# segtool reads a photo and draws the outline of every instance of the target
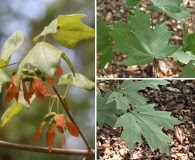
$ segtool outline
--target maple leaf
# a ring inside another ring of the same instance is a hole
[[[70,121],[68,121],[67,120],[66,125],[70,134],[76,137],[80,136],[79,135],[79,133],[78,129],[74,123]]]
[[[110,35],[108,33],[110,29],[106,25],[103,20],[97,24],[97,52],[102,54],[100,58],[100,67],[102,70],[108,61],[111,64],[113,56],[112,47],[111,41],[112,39]]]
[[[168,81],[164,80],[158,81],[160,80],[146,80],[144,81],[135,81],[137,82],[129,81],[125,81],[121,84],[120,89],[116,90],[113,91],[108,98],[108,101],[105,103],[110,103],[114,101],[116,102],[117,109],[121,109],[124,113],[125,112],[130,108],[129,104],[134,105],[143,105],[147,103],[147,99],[138,93],[139,90],[142,90],[147,88],[148,87],[152,88],[159,89],[158,85],[165,85],[169,83]]]
[[[113,126],[115,124],[116,120],[117,119],[116,114],[119,113],[115,107],[115,102],[109,103],[107,103],[108,97],[110,96],[111,92],[107,92],[104,96],[103,98],[100,93],[98,93],[97,98],[97,117],[98,123],[101,129],[102,127],[103,129],[103,124],[106,123],[111,126]]]
[[[190,9],[188,9],[188,8],[184,6],[180,6],[180,4],[184,1],[182,0],[165,0],[161,1],[157,0],[150,0],[154,3],[147,8],[152,9],[159,12],[166,12],[167,15],[179,21],[183,22],[185,21],[181,18],[185,17],[190,16]]]
[[[154,58],[158,59],[162,59],[173,54],[178,50],[179,46],[169,45],[168,44],[170,38],[172,33],[166,29],[166,24],[164,23],[160,25],[157,25],[153,30],[150,26],[150,18],[149,14],[145,14],[141,11],[137,10],[134,15],[129,16],[128,20],[129,21],[125,23],[121,22],[116,23],[113,27],[113,29],[110,33],[110,34],[113,38],[115,43],[114,48],[115,49],[122,53],[126,53],[128,57],[119,64],[124,65],[138,65],[151,63],[154,59]],[[124,28],[125,28],[127,29],[125,31]],[[124,31],[122,31],[123,28]]]
[[[35,133],[33,138],[33,142],[37,142],[38,141],[43,130],[43,128],[45,124],[45,122],[42,122],[37,129]]]
[[[54,128],[54,124],[52,124],[54,123],[50,124],[46,134],[46,144],[47,142],[49,152],[53,151],[52,150],[53,145],[53,141],[55,134]]]
[[[160,125],[161,127],[163,126],[170,129],[174,129],[174,125],[176,125],[182,123],[182,122],[175,118],[170,116],[171,112],[160,111],[156,111],[154,108],[155,104],[148,104],[150,105],[136,106],[136,107],[133,111],[123,114],[122,116],[118,118],[114,126],[114,127],[118,127],[123,126],[123,131],[121,135],[120,140],[125,140],[126,144],[130,150],[133,148],[136,142],[140,142],[141,144],[142,140],[141,135],[143,135],[144,136],[152,151],[156,149],[160,149],[164,152],[168,154],[170,149],[169,150],[168,142],[172,142],[172,139],[171,139],[165,134],[160,130]]]

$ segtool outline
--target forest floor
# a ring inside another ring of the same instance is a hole
[[[153,63],[147,65],[133,66],[123,66],[119,65],[119,62],[126,58],[126,55],[118,52],[114,50],[114,57],[111,65],[105,65],[104,71],[97,69],[97,77],[102,78],[107,78],[105,77],[114,78],[151,78],[155,77],[164,78],[172,77],[173,78],[178,77],[182,70],[185,65],[178,65],[177,59],[171,58],[166,58],[158,61],[156,66],[157,71],[158,69],[158,75],[154,74],[153,69]],[[155,26],[155,24],[160,24],[166,20],[168,30],[173,32],[170,42],[172,44],[178,45],[182,45],[182,39],[185,28],[188,27],[188,32],[190,33],[195,32],[195,0],[184,0],[183,4],[192,10],[191,17],[185,18],[186,24],[177,21],[173,19],[168,17],[164,14],[159,13],[155,12],[152,13],[152,22]],[[125,0],[97,0],[97,21],[102,19],[108,24],[112,24],[116,21],[121,21],[125,22],[127,19],[129,8],[122,5]],[[150,0],[142,0],[139,6],[146,13],[146,5],[150,4]],[[97,58],[97,62],[98,62],[100,55],[98,54]]]
[[[118,128],[114,129],[105,124],[102,130],[97,125],[97,160],[127,160],[131,159],[142,160],[191,160],[195,159],[195,81],[191,80],[170,80],[170,84],[163,86],[159,86],[160,90],[152,89],[148,88],[139,92],[148,99],[148,103],[156,103],[155,109],[158,110],[171,112],[171,115],[184,122],[176,127],[180,129],[179,130],[181,134],[180,138],[176,138],[177,132],[164,128],[162,130],[165,134],[169,136],[174,141],[169,144],[170,148],[170,156],[164,154],[159,150],[155,150],[153,154],[144,138],[144,142],[141,144],[137,143],[131,152],[129,150],[126,146],[124,141],[120,141],[120,136],[123,128]]]

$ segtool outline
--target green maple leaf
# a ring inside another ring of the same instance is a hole
[[[98,123],[101,129],[102,127],[103,129],[103,124],[106,123],[111,126],[113,126],[115,124],[116,120],[117,119],[116,114],[120,112],[118,111],[117,110],[115,106],[115,102],[109,103],[107,105],[107,100],[111,92],[107,92],[104,96],[103,98],[100,93],[97,96],[97,117]]]
[[[188,33],[187,29],[184,33],[183,40],[183,50],[186,51],[191,51],[195,56],[195,33],[189,34]]]
[[[118,127],[123,126],[123,131],[120,140],[125,140],[127,147],[128,147],[130,151],[134,146],[136,142],[140,142],[141,144],[142,140],[141,135],[143,135],[144,136],[152,151],[156,149],[160,149],[164,152],[168,154],[170,149],[169,150],[168,142],[172,142],[172,139],[171,139],[165,134],[161,131],[160,126],[162,127],[163,126],[170,129],[174,129],[174,125],[176,125],[182,123],[182,122],[173,117],[170,116],[171,112],[160,111],[156,111],[153,107],[156,105],[152,104],[148,104],[150,105],[146,105],[140,106],[135,108],[132,112],[126,113],[117,119],[117,121],[114,126],[114,127]]]
[[[190,9],[188,9],[188,8],[184,6],[180,6],[180,4],[184,1],[182,0],[150,0],[154,3],[153,4],[149,6],[149,8],[159,12],[166,12],[167,15],[179,21],[184,22],[183,17],[188,17],[190,14]]]
[[[195,78],[195,61],[193,60],[192,60],[188,62],[179,76],[179,78]]]
[[[130,107],[129,103],[130,104],[134,106],[143,105],[147,103],[147,99],[138,93],[139,90],[142,90],[146,88],[147,87],[158,89],[159,89],[158,85],[165,85],[169,83],[168,81],[164,80],[158,81],[160,80],[146,80],[144,81],[135,81],[137,82],[129,81],[125,81],[121,84],[120,89],[117,90],[111,93],[108,99],[107,103],[110,103],[114,101],[116,102],[117,109],[121,109],[125,114]]]
[[[153,30],[150,26],[150,18],[149,14],[145,14],[141,11],[137,10],[134,15],[129,16],[128,22],[126,24],[122,22],[119,22],[116,26],[114,25],[113,29],[110,33],[110,34],[113,38],[115,43],[114,48],[115,49],[122,53],[123,53],[127,54],[128,58],[119,63],[122,65],[134,65],[147,64],[152,62],[155,58],[158,59],[162,59],[173,54],[178,50],[179,46],[168,45],[168,43],[172,33],[166,29],[166,24],[164,23],[160,25],[157,25]],[[122,29],[120,30],[119,23]],[[126,30],[123,29],[126,28]]]
[[[135,6],[141,1],[139,0],[127,0],[127,3],[126,1],[125,5],[130,6]]]
[[[111,37],[108,33],[109,29],[110,30],[108,26],[106,26],[106,24],[102,21],[98,23],[97,28],[97,52],[102,54],[100,58],[100,63],[99,67],[102,69],[103,69],[107,62],[111,64],[113,56],[112,46],[111,41]]]

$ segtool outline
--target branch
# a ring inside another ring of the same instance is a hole
[[[59,93],[55,87],[53,87],[54,90],[59,99],[62,104],[62,105],[64,108],[70,119],[76,126],[80,134],[86,145],[88,149],[89,155],[91,151],[92,153],[92,149],[85,138],[77,124],[74,119],[69,109],[70,107],[69,108],[68,104],[64,98],[63,100]]]
[[[53,151],[49,152],[47,147],[39,147],[28,145],[26,145],[14,143],[2,141],[0,139],[0,148],[2,147],[6,148],[22,150],[34,152],[39,152],[46,153],[57,154],[72,155],[89,156],[93,156],[95,155],[95,151],[93,150],[90,151],[92,152],[88,152],[87,150],[70,150],[64,149],[52,148],[52,150]]]

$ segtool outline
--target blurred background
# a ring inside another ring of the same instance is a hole
[[[43,30],[43,28],[60,15],[65,15],[79,13],[85,14],[89,16],[89,18],[83,18],[82,21],[86,24],[95,29],[95,1],[91,0],[41,0],[37,1],[27,0],[13,0],[0,1],[0,48],[2,48],[4,41],[17,30],[21,30],[29,44],[33,47],[34,46],[32,39]],[[46,146],[45,138],[47,129],[45,128],[39,141],[35,145],[33,141],[33,136],[44,115],[47,113],[48,107],[48,100],[46,97],[43,101],[37,100],[33,101],[31,108],[26,110],[26,108],[3,127],[0,127],[0,140],[24,144],[39,146]],[[73,87],[71,87],[68,93],[68,101],[76,121],[90,145],[95,149],[95,95],[94,91],[87,91]],[[54,45],[65,52],[73,64],[76,72],[84,75],[94,82],[95,80],[95,40],[92,39],[81,42],[77,45],[75,49],[67,49],[61,46],[48,35],[46,41]],[[16,160],[20,159],[25,160],[66,160],[75,160],[80,159],[83,157],[75,156],[68,156],[51,154],[31,152],[10,149],[0,148],[0,160]],[[66,149],[87,149],[81,137],[77,138],[69,135],[69,133],[66,133]],[[24,42],[23,46],[13,54],[10,63],[18,62],[27,50],[27,43]],[[0,93],[0,117],[7,108],[14,100],[9,104],[5,104],[4,100],[5,92]],[[56,132],[54,143],[54,147],[61,148],[61,136]],[[61,64],[65,74],[71,71],[62,59]],[[6,70],[10,71],[18,65],[12,65]],[[56,87],[62,94],[65,90],[60,88],[63,87]]]

